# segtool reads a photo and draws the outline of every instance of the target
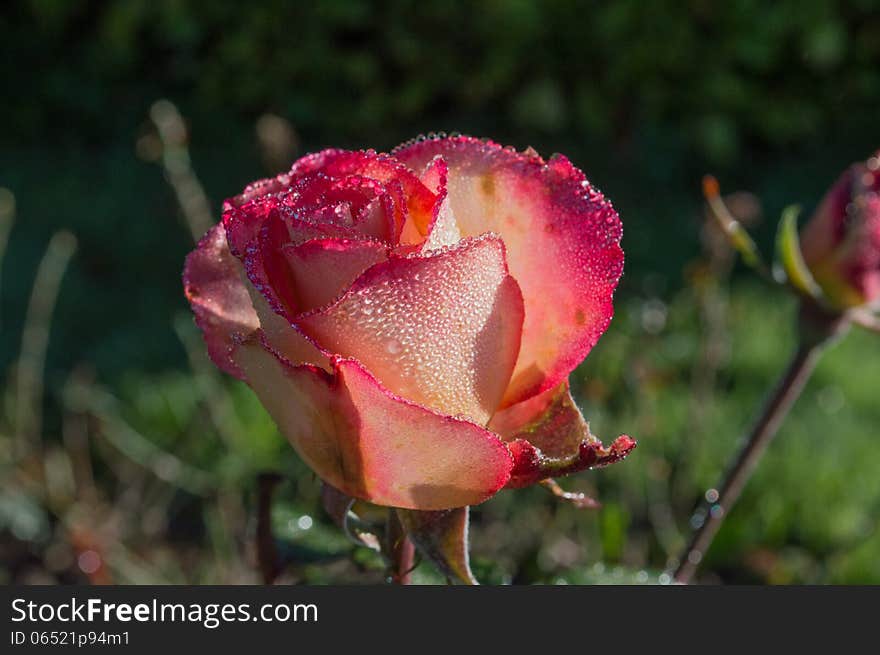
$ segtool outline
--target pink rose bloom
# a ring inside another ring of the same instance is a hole
[[[866,162],[855,164],[845,171],[823,199],[811,220],[801,233],[801,246],[805,262],[827,298],[839,309],[861,306],[876,306],[880,301],[880,151]]]
[[[568,392],[568,376],[593,347],[612,319],[612,296],[622,271],[621,222],[610,204],[563,155],[548,160],[467,136],[414,141],[384,155],[371,151],[328,150],[301,158],[288,173],[255,183],[224,204],[223,221],[208,232],[185,262],[184,287],[215,364],[248,383],[306,463],[326,482],[349,495],[383,505],[422,510],[444,509],[480,503],[502,488],[524,486],[546,478],[617,461],[636,445],[625,435],[606,448],[592,435]]]

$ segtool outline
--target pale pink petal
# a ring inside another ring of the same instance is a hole
[[[327,368],[329,360],[293,324],[293,318],[303,311],[317,307],[308,302],[324,300],[328,302],[339,296],[347,285],[371,264],[385,258],[385,246],[365,241],[363,249],[358,247],[359,241],[339,239],[338,243],[347,245],[332,250],[323,258],[310,251],[301,266],[295,270],[291,267],[290,252],[297,261],[296,248],[308,238],[313,239],[327,234],[350,236],[351,232],[339,226],[329,225],[316,225],[290,217],[285,220],[280,212],[270,212],[261,225],[258,235],[252,238],[244,257],[245,285],[267,338],[273,349],[294,363],[311,363]],[[348,259],[343,251],[349,247],[355,254]],[[337,266],[335,270],[331,266],[330,257],[335,257]],[[319,242],[327,244],[335,240],[318,238]]]
[[[525,303],[525,321],[519,358],[504,404],[512,404],[558,385],[588,353],[612,320],[612,295],[622,271],[624,257],[619,245],[622,232],[619,218],[609,203],[565,157],[557,156],[547,162],[533,154],[519,153],[494,144],[465,136],[413,142],[396,150],[392,154],[418,172],[440,154],[449,166],[448,189],[452,212],[463,237],[492,232],[499,234],[507,247],[511,275],[520,283]]]
[[[253,285],[266,299],[269,305],[275,312],[291,321],[301,313],[320,307],[339,297],[352,282],[371,265],[386,259],[388,244],[364,239],[326,238],[314,238],[304,241],[297,239],[313,233],[309,224],[298,234],[291,234],[291,222],[286,222],[277,214],[272,214],[263,224],[259,234],[249,246],[244,262],[248,277]],[[334,227],[323,225],[321,231]]]
[[[431,161],[427,166],[421,177],[423,183],[435,193],[437,197],[427,235],[420,244],[418,250],[424,252],[434,250],[453,245],[460,241],[462,237],[453,213],[447,189],[448,177],[448,167],[442,157],[438,156]]]
[[[327,243],[333,240],[348,243],[350,248],[356,248],[362,237],[346,227],[329,224],[317,225],[275,212],[270,214],[262,223],[259,232],[249,243],[243,261],[247,275],[256,289],[264,295],[272,309],[289,320],[305,310],[300,304],[298,298],[299,293],[297,280],[291,268],[286,252],[306,242],[318,240]],[[384,247],[372,242],[365,242],[373,244],[364,249],[384,251]],[[320,284],[314,280],[307,283],[314,285]],[[363,260],[362,254],[357,260]]]
[[[414,246],[423,244],[428,236],[432,225],[436,222],[441,203],[445,203],[448,209],[448,202],[445,198],[448,169],[444,160],[438,156],[427,164],[419,177],[420,181],[433,193],[437,196],[431,212],[430,220],[426,223],[423,216],[408,215],[400,236],[400,244],[404,246]]]
[[[507,482],[512,463],[508,449],[494,434],[468,421],[438,414],[426,408],[395,396],[382,386],[357,361],[335,360],[334,375],[310,366],[293,366],[279,359],[251,339],[241,345],[232,353],[235,361],[283,434],[287,437],[307,464],[324,480],[346,494],[382,505],[421,510],[439,510],[479,503],[491,496]]]
[[[289,266],[293,284],[297,311],[301,313],[324,306],[341,296],[359,276],[371,266],[387,259],[387,245],[374,241],[362,240],[358,241],[337,239],[316,239],[297,245],[289,244],[281,249]]]
[[[203,334],[211,358],[219,368],[236,377],[243,378],[242,373],[231,359],[229,353],[235,335],[247,335],[259,327],[259,322],[247,290],[240,277],[241,265],[229,251],[223,226],[216,225],[204,235],[196,248],[187,257],[183,274],[184,290],[194,312],[196,322]]]
[[[287,319],[273,310],[264,296],[254,288],[253,284],[245,276],[244,281],[259,319],[260,326],[263,333],[265,345],[277,354],[293,364],[312,364],[330,371],[330,360]]]
[[[419,177],[420,181],[434,194],[439,194],[447,187],[448,173],[448,165],[440,154],[426,164],[424,169]]]
[[[388,195],[383,195],[373,200],[361,210],[355,218],[354,230],[370,239],[380,240],[395,244],[397,240],[393,199]]]
[[[454,245],[460,241],[462,237],[454,216],[449,199],[444,190],[443,196],[438,202],[427,237],[420,248],[420,252],[428,252]]]
[[[393,392],[447,414],[465,416],[484,425],[497,408],[509,381],[518,352],[522,317],[522,300],[517,283],[507,272],[502,242],[494,236],[465,241],[454,248],[424,257],[394,258],[369,268],[340,300],[326,309],[297,318],[297,325],[325,351],[358,359]]]

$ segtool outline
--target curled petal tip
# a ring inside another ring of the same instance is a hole
[[[590,468],[594,468],[606,466],[615,463],[624,459],[634,450],[638,442],[627,435],[620,435],[607,449],[600,441],[596,441],[589,443],[583,442],[580,448],[582,457],[587,457],[592,456],[594,459],[594,463],[590,464]],[[587,455],[587,450],[592,455]]]
[[[561,476],[589,469],[604,467],[625,459],[636,446],[637,442],[627,435],[621,435],[608,448],[595,438],[583,439],[575,454],[567,457],[555,458],[548,457],[532,444],[521,438],[509,444],[514,460],[514,466],[507,487],[516,488],[527,486],[555,476]]]

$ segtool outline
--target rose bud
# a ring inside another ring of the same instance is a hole
[[[843,173],[821,202],[814,215],[801,234],[801,245],[804,261],[827,299],[836,308],[842,310],[859,306],[874,306],[880,303],[880,152],[863,163],[854,164]]]
[[[531,150],[522,154],[470,136],[415,140],[391,152],[328,150],[301,158],[287,174],[257,182],[224,204],[222,223],[210,230],[186,260],[184,287],[215,364],[248,383],[306,463],[326,482],[348,495],[381,505],[424,510],[455,508],[483,502],[505,486],[515,487],[622,459],[636,444],[625,435],[606,448],[590,432],[568,391],[568,374],[583,360],[612,320],[612,296],[622,271],[621,222],[611,205],[563,155],[544,161]]]

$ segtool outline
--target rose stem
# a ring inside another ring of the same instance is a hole
[[[824,348],[834,336],[841,334],[847,326],[846,318],[825,315],[805,306],[801,313],[801,331],[800,342],[784,374],[771,394],[739,453],[728,470],[720,486],[708,491],[700,507],[693,515],[691,522],[695,527],[695,531],[678,564],[674,577],[675,582],[686,584],[690,582],[706,552],[711,545],[725,517],[735,504],[750,476],[810,377]]]
[[[414,566],[414,559],[415,549],[398,517],[397,512],[390,508],[388,518],[387,541],[386,548],[390,563],[389,574],[389,579],[392,584],[410,585],[412,570]]]

